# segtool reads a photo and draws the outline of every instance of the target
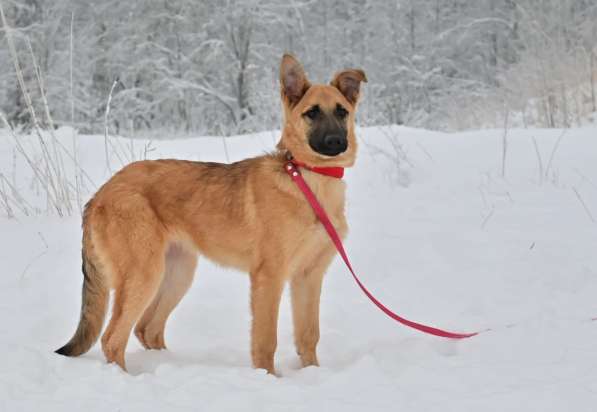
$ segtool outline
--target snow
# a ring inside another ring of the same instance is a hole
[[[0,324],[0,411],[104,411],[191,410],[300,411],[304,410],[381,411],[593,411],[597,402],[597,321],[597,255],[597,212],[597,137],[596,128],[568,129],[554,153],[547,175],[542,177],[532,138],[536,139],[545,171],[561,130],[518,129],[509,131],[505,178],[501,176],[502,129],[450,134],[398,127],[360,129],[359,159],[355,168],[347,171],[349,236],[346,246],[358,275],[380,300],[406,318],[461,332],[492,329],[466,341],[453,341],[427,336],[399,325],[378,311],[361,293],[338,258],[330,268],[323,288],[319,356],[321,367],[301,369],[293,348],[288,296],[282,303],[276,361],[280,379],[251,368],[249,350],[248,277],[201,260],[194,286],[173,314],[166,331],[169,351],[144,351],[132,336],[126,356],[130,375],[104,362],[99,345],[80,358],[66,358],[52,353],[70,337],[78,321],[80,300],[80,217],[0,217]],[[272,150],[277,131],[225,139],[209,137],[153,142],[149,156],[225,161],[224,142],[231,161]],[[106,180],[103,136],[80,136],[81,162],[97,183]],[[12,166],[11,141],[0,130],[0,169],[8,176]],[[22,163],[16,169],[19,188],[27,192],[30,181]],[[58,137],[70,145],[70,130],[61,129]],[[142,153],[145,141],[134,141],[136,153]]]

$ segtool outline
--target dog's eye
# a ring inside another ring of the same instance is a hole
[[[306,112],[305,111],[304,116],[308,117],[309,119],[313,120],[318,117],[320,113],[320,109],[318,105],[314,106]]]
[[[343,119],[347,117],[349,112],[343,107],[342,106],[338,104],[336,107],[335,112],[335,114],[338,118]]]

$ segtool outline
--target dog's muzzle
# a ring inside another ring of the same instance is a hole
[[[348,141],[346,137],[338,134],[330,134],[318,139],[310,139],[309,144],[312,149],[318,153],[328,156],[336,156],[346,151],[348,147]]]

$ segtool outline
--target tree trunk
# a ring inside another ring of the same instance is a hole
[[[589,82],[590,80],[591,85],[591,102],[593,105],[593,113],[597,112],[597,96],[595,96],[595,76],[597,72],[597,68],[595,66],[595,49],[592,49],[591,52],[590,76]]]
[[[416,44],[415,31],[416,27],[415,16],[415,6],[414,1],[411,0],[410,5],[410,10],[407,16],[408,16],[409,32],[409,41],[412,54],[416,53],[415,52]]]

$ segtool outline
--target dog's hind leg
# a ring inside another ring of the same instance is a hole
[[[115,362],[126,371],[124,356],[130,334],[133,327],[158,290],[164,269],[163,256],[161,258],[147,259],[146,263],[137,267],[128,267],[127,278],[116,288],[111,320],[102,338],[102,348],[108,362]]]
[[[167,319],[191,286],[194,276],[197,263],[197,255],[195,251],[185,249],[182,245],[172,244],[166,253],[165,274],[159,289],[151,304],[145,310],[135,329],[135,334],[143,346],[147,349],[165,349],[164,331]]]
[[[331,247],[327,247],[307,266],[302,270],[295,274],[291,280],[291,290],[292,308],[294,328],[294,339],[297,352],[301,359],[303,367],[314,365],[319,366],[316,351],[316,347],[318,343],[320,335],[319,324],[319,312],[321,288],[324,275],[335,254],[335,250]]]
[[[165,264],[166,245],[163,230],[158,219],[149,208],[145,208],[140,205],[134,209],[135,216],[141,224],[127,224],[130,211],[126,209],[112,214],[107,221],[104,232],[102,254],[113,272],[110,278],[115,289],[111,320],[101,340],[103,351],[109,363],[115,362],[125,370],[125,350],[133,327],[158,291],[164,274]]]

